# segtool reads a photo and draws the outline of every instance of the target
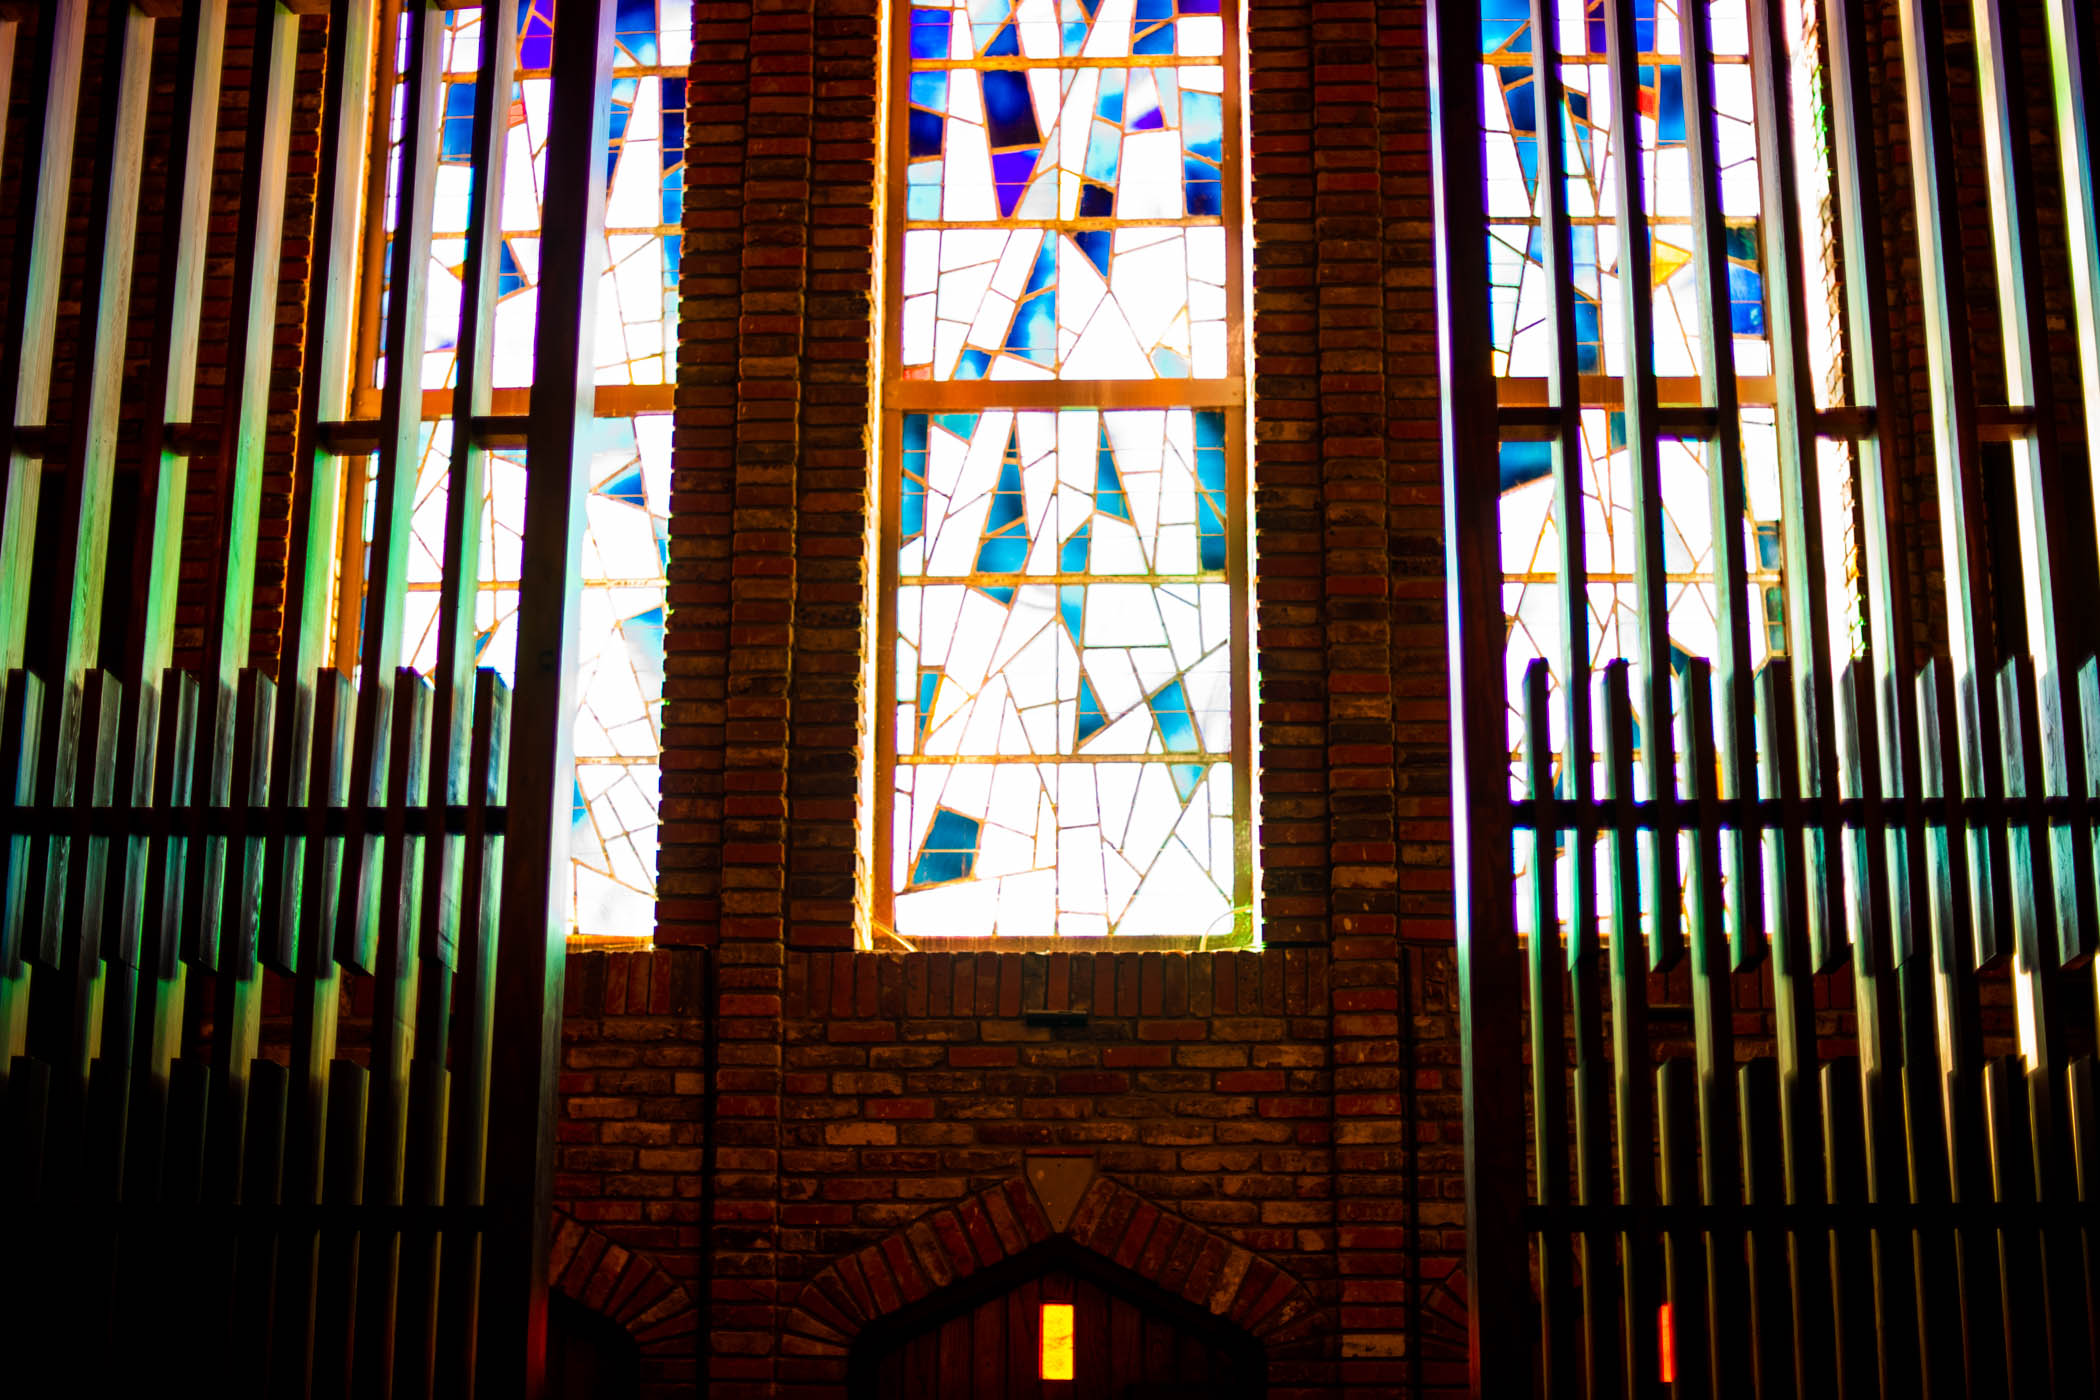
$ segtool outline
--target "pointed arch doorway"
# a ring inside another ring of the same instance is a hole
[[[1060,1235],[1041,1242],[878,1320],[856,1338],[849,1357],[849,1394],[856,1400],[1260,1400],[1266,1393],[1267,1351],[1257,1337]],[[1068,1354],[1055,1340],[1062,1322],[1070,1326]],[[1053,1343],[1045,1349],[1046,1315]]]

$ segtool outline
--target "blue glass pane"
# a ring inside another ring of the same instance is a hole
[[[914,888],[967,878],[973,870],[982,826],[980,821],[947,809],[936,811],[912,872],[911,883]]]

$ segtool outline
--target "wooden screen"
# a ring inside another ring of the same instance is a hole
[[[1087,1278],[1057,1269],[878,1344],[860,1366],[856,1400],[1254,1400],[1263,1393],[1259,1364],[1237,1349]],[[1057,1301],[1073,1306],[1073,1369],[1069,1380],[1046,1379],[1041,1347],[1043,1305]]]
[[[503,110],[484,97],[471,116],[473,200],[454,409],[456,432],[435,667],[397,670],[418,420],[442,11],[403,5],[397,34],[376,33],[377,0],[261,4],[247,73],[228,67],[226,0],[100,4],[48,0],[0,12],[0,78],[29,92],[0,384],[8,484],[0,527],[0,757],[6,833],[0,889],[0,1178],[10,1230],[4,1271],[11,1367],[63,1360],[68,1390],[208,1373],[232,1393],[474,1394],[537,1394],[543,1326],[570,775],[580,500],[588,446],[614,4],[564,4],[554,69],[535,377],[520,415],[491,415],[488,366]],[[262,509],[268,407],[301,28],[324,23],[327,38],[280,648],[273,669],[250,664]],[[374,51],[398,44],[408,145],[400,164],[386,383],[369,418],[351,412],[352,317]],[[517,688],[473,667],[474,502],[488,445],[530,448]],[[326,664],[343,458],[371,454],[378,480],[357,683]],[[227,360],[219,410],[195,412],[208,232],[233,227]],[[157,31],[177,31],[162,232],[136,248]],[[133,477],[120,478],[118,440],[135,258],[157,278]],[[84,215],[86,262],[71,403],[51,401],[54,330],[69,219]],[[237,207],[213,200],[210,180],[223,92],[233,81],[249,85]],[[492,0],[479,93],[506,91],[515,62],[516,0]],[[173,669],[178,578],[202,578],[204,664]],[[289,1057],[264,1057],[259,1034],[264,980],[277,981],[292,1009]],[[74,207],[75,123],[84,101],[100,107],[84,205]],[[359,1059],[337,1037],[341,1007],[371,1005],[370,1049]],[[187,502],[212,503],[205,544],[183,549]]]
[[[1161,947],[1244,942],[1252,936],[1250,557],[1245,514],[1238,15],[1230,0],[1057,7],[1020,0],[902,0],[893,6],[878,604],[874,925],[886,940],[1126,938]]]
[[[2046,72],[2025,70],[2015,7],[1906,0],[1886,8],[1916,211],[1899,244],[1915,267],[1884,266],[1884,225],[1904,227],[1877,189],[1863,0],[1436,0],[1430,5],[1474,1393],[1653,1394],[1803,1394],[2092,1393],[2095,1292],[2087,1234],[2096,1158],[2094,820],[2100,813],[2100,666],[2093,659],[2092,481],[2060,443],[2050,357],[2075,354],[2088,442],[2100,439],[2090,8],[2040,0]],[[2064,189],[2069,334],[2051,339],[2033,135],[2052,142]],[[1914,317],[1924,434],[1897,439],[1889,309],[1898,295]],[[1913,559],[1936,543],[1946,586],[1928,626],[1914,615]],[[1973,158],[1983,188],[1963,227],[1958,167]],[[1950,33],[1965,34],[1976,82],[1950,80]],[[1972,334],[1973,308],[1994,295],[1997,335]],[[1966,237],[1995,275],[1972,297]],[[2005,1025],[1986,1036],[1985,1002],[2003,996]]]

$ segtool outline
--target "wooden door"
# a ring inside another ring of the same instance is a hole
[[[933,1314],[878,1340],[856,1390],[866,1400],[1238,1400],[1263,1394],[1263,1368],[1259,1346],[1207,1316],[1197,1319],[1164,1300],[1056,1268],[990,1297],[959,1296]],[[1072,1380],[1043,1380],[1042,1322],[1045,1303],[1069,1302],[1074,1309]]]

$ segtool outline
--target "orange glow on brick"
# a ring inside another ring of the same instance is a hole
[[[1074,1379],[1074,1306],[1069,1303],[1044,1303],[1042,1307],[1041,1350],[1041,1380],[1068,1381]]]
[[[1675,1383],[1676,1377],[1673,1316],[1672,1304],[1665,1302],[1659,1305],[1658,1334],[1659,1364],[1659,1380],[1665,1384]]]

